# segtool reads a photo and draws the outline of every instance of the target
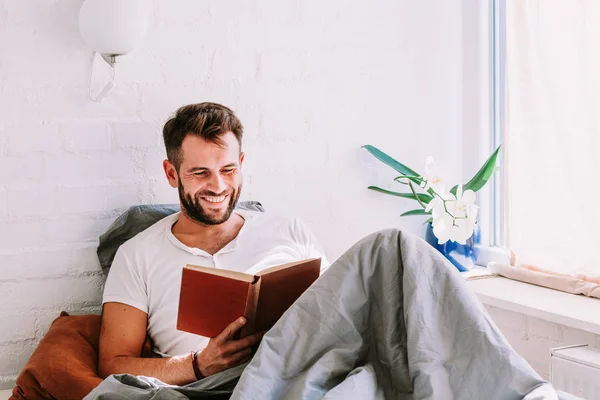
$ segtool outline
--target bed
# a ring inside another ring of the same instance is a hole
[[[412,399],[431,393],[437,398],[478,398],[484,392],[487,399],[566,399],[570,397],[558,395],[509,345],[465,283],[463,278],[444,257],[419,238],[396,230],[386,230],[366,237],[341,256],[286,313],[266,335],[252,361],[244,368],[234,368],[182,387],[168,386],[159,381],[126,375],[114,376],[102,381],[96,372],[100,317],[96,315],[80,316],[61,315],[52,325],[17,380],[21,392],[29,391],[14,398],[41,399],[51,398],[66,399],[95,398],[115,391],[134,399],[160,399],[156,392],[165,391],[165,398],[172,398],[175,392],[193,394],[227,390],[235,399],[322,398],[330,400],[361,397],[367,399],[393,398]],[[114,232],[129,236],[128,218],[122,219]],[[117,246],[108,240],[104,250],[115,251]],[[11,391],[1,391],[5,397]]]

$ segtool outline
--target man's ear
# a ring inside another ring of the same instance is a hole
[[[243,152],[240,153],[240,158],[239,163],[241,167],[242,165],[245,157],[245,153]]]
[[[163,168],[166,176],[171,187],[176,188],[178,188],[178,176],[177,171],[174,165],[168,160],[164,160],[163,163]]]

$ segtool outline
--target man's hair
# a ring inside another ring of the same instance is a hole
[[[205,103],[192,104],[181,107],[176,112],[165,124],[163,130],[163,137],[168,159],[178,170],[182,161],[181,147],[184,139],[187,135],[194,135],[222,146],[224,143],[220,136],[228,132],[232,132],[238,141],[241,149],[243,132],[243,127],[241,122],[230,108],[216,103],[204,102]]]

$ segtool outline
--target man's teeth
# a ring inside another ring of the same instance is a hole
[[[202,198],[209,202],[216,203],[222,202],[226,197],[226,195],[222,196],[216,197],[209,197],[203,196]]]

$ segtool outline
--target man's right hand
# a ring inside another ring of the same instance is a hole
[[[204,377],[209,376],[244,363],[248,361],[252,358],[252,351],[251,347],[260,342],[265,332],[260,332],[238,340],[232,340],[238,330],[239,330],[245,325],[246,321],[244,317],[240,317],[235,321],[230,324],[217,336],[211,339],[206,347],[198,355],[196,359],[198,368]]]

